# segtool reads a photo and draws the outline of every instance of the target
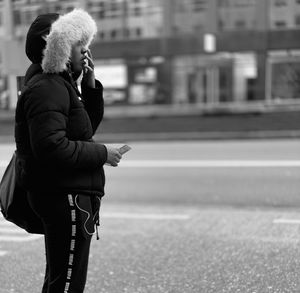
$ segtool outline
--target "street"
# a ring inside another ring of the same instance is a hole
[[[86,292],[91,293],[226,293],[300,293],[300,139],[288,140],[248,140],[214,141],[138,142],[127,142],[133,149],[125,154],[118,168],[106,166],[106,194],[102,202],[101,213],[100,240],[93,239]],[[41,291],[44,268],[43,240],[41,236],[28,234],[0,218],[0,293],[37,293]],[[1,144],[0,149],[0,177],[15,147],[10,144]]]

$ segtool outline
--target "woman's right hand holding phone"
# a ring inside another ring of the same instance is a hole
[[[117,167],[122,157],[122,155],[119,150],[120,149],[107,145],[105,145],[107,150],[107,159],[106,164],[109,165],[114,166],[112,167]]]

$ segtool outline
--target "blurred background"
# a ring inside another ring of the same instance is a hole
[[[116,0],[0,0],[0,37],[1,41],[0,80],[0,118],[3,122],[12,118],[17,99],[19,86],[16,78],[23,75],[29,64],[24,52],[24,42],[29,26],[38,14],[52,12],[65,13],[76,7],[85,8],[95,19],[98,26],[98,33],[91,49],[95,60],[97,77],[101,80],[105,88],[106,120],[103,131],[107,133],[114,132],[116,127],[112,118],[126,119],[122,122],[118,121],[118,132],[145,132],[152,133],[189,132],[198,138],[200,134],[204,135],[208,132],[216,132],[215,137],[219,137],[222,131],[229,136],[234,132],[247,133],[265,130],[268,136],[299,136],[300,117],[300,0]],[[10,133],[11,128],[1,131]],[[148,117],[157,119],[149,121]]]

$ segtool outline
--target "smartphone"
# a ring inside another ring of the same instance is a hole
[[[130,149],[131,151],[131,147],[127,145],[123,145],[120,149],[119,147],[119,150],[122,155],[129,151]]]

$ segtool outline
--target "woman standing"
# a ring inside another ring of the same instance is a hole
[[[96,226],[99,222],[98,215],[101,198],[104,194],[105,179],[103,165],[107,163],[113,166],[117,166],[121,158],[120,150],[94,142],[92,138],[103,117],[103,89],[101,83],[94,78],[94,66],[91,54],[88,48],[97,31],[96,23],[86,11],[76,9],[64,15],[46,14],[38,16],[29,29],[26,41],[26,54],[32,63],[25,75],[25,87],[17,105],[16,113],[15,136],[18,156],[22,166],[19,179],[21,183],[28,191],[28,199],[32,208],[41,219],[45,236],[46,270],[42,293],[83,292],[86,280],[90,242]],[[81,75],[81,92],[77,87],[76,81]]]

